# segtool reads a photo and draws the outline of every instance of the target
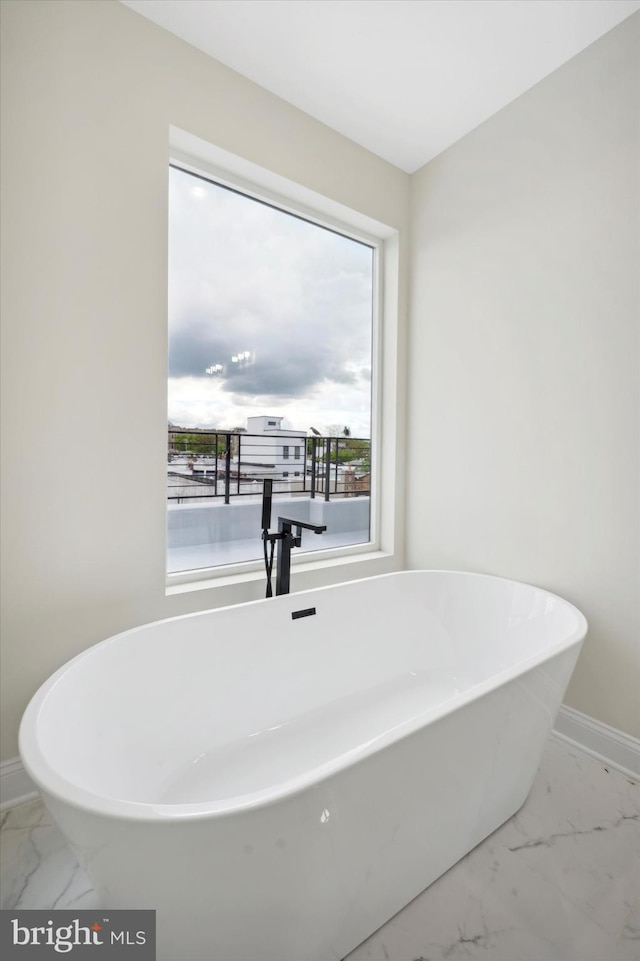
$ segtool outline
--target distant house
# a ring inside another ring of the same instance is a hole
[[[305,470],[306,446],[306,431],[282,429],[283,416],[263,415],[247,418],[247,433],[242,440],[242,467],[249,472],[251,466],[272,470],[277,474],[284,477],[303,477]]]

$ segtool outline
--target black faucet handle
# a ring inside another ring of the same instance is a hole
[[[262,519],[262,527],[263,531],[269,529],[271,525],[272,497],[272,488],[273,482],[271,478],[265,478],[263,481]]]

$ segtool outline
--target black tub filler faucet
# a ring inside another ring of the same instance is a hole
[[[302,529],[310,530],[317,534],[321,534],[327,529],[326,525],[316,525],[304,521],[278,516],[278,532],[271,533],[269,529],[271,521],[272,491],[272,479],[265,479],[263,483],[262,528],[262,536],[267,580],[266,597],[272,597],[271,576],[275,543],[277,543],[277,554],[276,595],[287,594],[290,590],[291,549],[301,546]],[[267,544],[272,545],[269,553]]]

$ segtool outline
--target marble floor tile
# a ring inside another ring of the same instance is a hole
[[[41,801],[33,801],[3,813],[0,820],[0,907],[8,909],[15,908],[68,908],[89,909],[100,906],[91,883]]]
[[[509,845],[509,850],[554,887],[565,900],[574,904],[611,935],[620,938],[640,896],[640,790],[637,783],[591,758],[577,752],[570,752],[556,744],[548,753],[549,769],[539,773],[530,801],[511,821],[511,826],[521,834],[521,841]]]
[[[640,784],[552,736],[548,742],[532,791],[520,811],[348,956],[348,961],[640,961]],[[0,823],[1,864],[0,885],[2,908],[97,908],[97,894],[41,803],[36,800],[5,813]]]
[[[638,868],[640,861],[640,784],[562,742],[551,737],[529,797],[521,810],[351,954],[348,961],[569,961],[640,961],[637,908],[640,891]]]

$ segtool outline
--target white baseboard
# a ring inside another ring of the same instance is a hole
[[[639,740],[576,710],[563,705],[560,709],[551,735],[570,744],[627,775],[640,780],[640,740]],[[35,799],[39,796],[36,786],[25,771],[19,758],[0,763],[0,812]]]
[[[39,797],[36,786],[24,769],[20,758],[16,758],[0,763],[0,812]]]
[[[573,745],[588,754],[604,762],[610,766],[635,779],[640,779],[640,740],[633,737],[568,706],[562,705],[560,709],[552,732],[553,736]]]

